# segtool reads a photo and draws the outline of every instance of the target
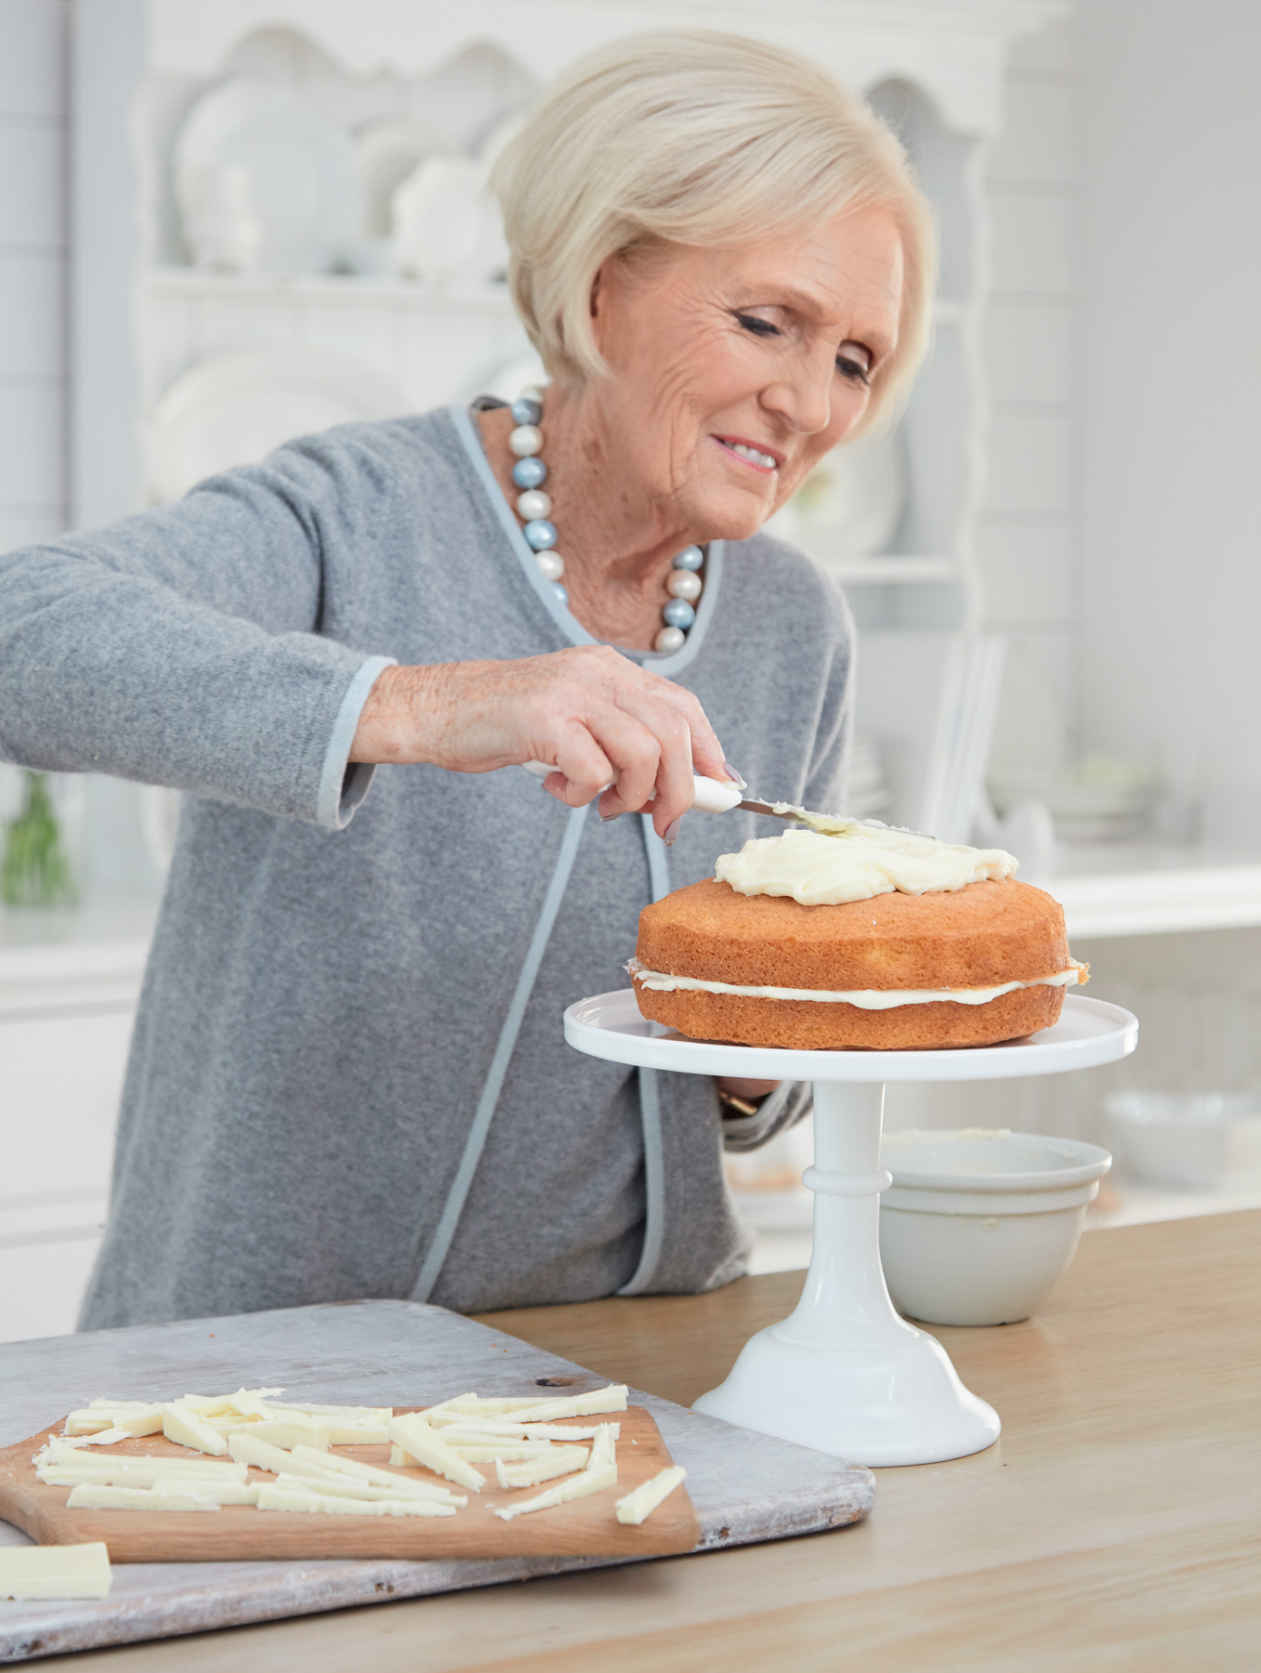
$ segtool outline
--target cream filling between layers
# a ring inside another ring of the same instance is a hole
[[[1048,976],[979,988],[943,989],[828,990],[733,984],[644,970],[633,957],[625,966],[629,974],[651,991],[695,991],[746,997],[848,1004],[867,1010],[888,1010],[906,1005],[947,1002],[977,1006],[986,1004],[1008,992],[1039,985],[1067,987],[1079,983],[1086,965],[1071,959],[1069,968]]]

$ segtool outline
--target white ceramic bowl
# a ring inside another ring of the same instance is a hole
[[[1213,1188],[1221,1184],[1228,1170],[1231,1133],[1237,1121],[1261,1113],[1261,1101],[1256,1094],[1133,1090],[1110,1093],[1105,1099],[1108,1136],[1114,1148],[1119,1169],[1129,1176],[1154,1184]]]
[[[1073,1257],[1083,1228],[1085,1213],[1112,1161],[1109,1152],[1097,1146],[1065,1138],[1005,1130],[968,1129],[951,1131],[912,1130],[885,1135],[881,1160],[894,1179],[880,1200],[880,1249],[889,1292],[900,1313],[925,1322],[955,1325],[993,1325],[1025,1319],[1040,1306]]]

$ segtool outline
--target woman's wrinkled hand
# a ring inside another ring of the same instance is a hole
[[[509,661],[474,661],[384,669],[364,706],[350,753],[350,761],[434,764],[453,771],[483,772],[536,760],[555,768],[543,785],[558,800],[575,807],[597,799],[602,818],[651,807],[654,826],[660,836],[672,840],[674,825],[693,803],[693,772],[722,780],[729,777],[721,746],[697,698],[686,689],[643,668],[609,646],[591,646]]]

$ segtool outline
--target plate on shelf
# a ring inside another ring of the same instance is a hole
[[[789,502],[766,524],[769,532],[806,546],[825,568],[838,567],[849,560],[882,552],[893,542],[909,493],[905,440],[900,429],[890,433],[861,438],[837,447],[815,467]]]
[[[161,397],[146,427],[146,485],[150,503],[166,503],[179,498],[198,482],[220,471],[256,461],[282,443],[347,421],[380,419],[406,413],[412,405],[397,385],[354,360],[305,347],[300,351],[232,354],[203,362],[182,374]]]
[[[225,179],[244,183],[232,209],[258,222],[259,244],[252,265],[261,271],[298,274],[330,272],[359,234],[361,217],[360,172],[352,139],[314,104],[283,84],[240,76],[217,85],[196,102],[177,136],[174,160],[175,193],[190,248],[197,250],[199,221],[217,215]]]

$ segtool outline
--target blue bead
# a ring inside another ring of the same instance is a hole
[[[547,467],[539,456],[531,456],[518,460],[512,467],[512,478],[517,487],[521,489],[537,488],[547,479]]]
[[[519,398],[511,403],[510,412],[515,426],[530,425],[538,425],[542,415],[542,406],[539,401],[527,398]]]
[[[558,582],[551,583],[554,594],[562,605],[568,606],[568,595],[567,590],[562,583]]]
[[[681,599],[673,599],[664,607],[663,616],[667,624],[685,630],[690,629],[695,620],[695,610],[689,602]]]
[[[672,567],[680,570],[699,571],[704,565],[704,554],[698,546],[693,545],[684,549],[672,559]]]
[[[554,547],[557,540],[557,532],[554,525],[547,519],[532,519],[524,524],[523,532],[528,543],[536,551]]]

